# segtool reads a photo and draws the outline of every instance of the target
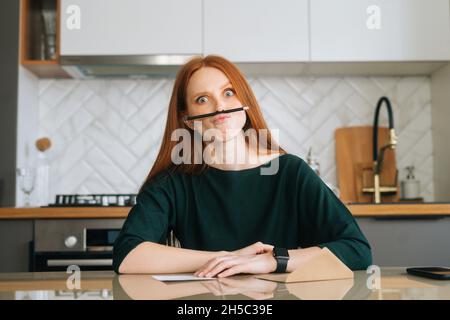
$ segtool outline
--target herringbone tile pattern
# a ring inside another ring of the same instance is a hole
[[[167,107],[173,83],[173,78],[122,80],[115,79],[101,80],[40,80],[39,92],[40,134],[48,136],[54,141],[51,155],[52,173],[52,193],[134,193],[145,178],[158,152],[167,115]],[[430,80],[426,77],[260,77],[248,79],[257,97],[270,128],[280,130],[280,144],[289,152],[305,158],[310,145],[320,160],[322,180],[336,185],[334,130],[339,126],[372,125],[375,106],[380,96],[388,95],[393,103],[395,124],[399,138],[397,157],[401,180],[405,177],[404,167],[410,165],[416,166],[416,177],[421,180],[422,192],[428,202],[433,200],[433,181]],[[387,125],[386,111],[382,110],[380,125]]]

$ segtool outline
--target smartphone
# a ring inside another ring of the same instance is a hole
[[[440,280],[450,280],[450,268],[440,267],[410,267],[412,268],[407,268],[407,273],[417,276],[425,277]]]

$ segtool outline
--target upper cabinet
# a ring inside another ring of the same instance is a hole
[[[43,78],[66,78],[70,77],[59,64],[60,43],[59,16],[59,0],[21,0],[20,5],[20,64],[24,67],[32,72],[37,76]]]
[[[65,0],[61,0],[61,55],[67,56],[84,55],[156,55],[179,54],[202,54],[202,0]]]
[[[220,54],[235,62],[293,62],[309,60],[309,41],[308,0],[281,0],[277,1],[269,0],[204,0],[204,54]]]
[[[266,63],[268,72],[326,74],[344,73],[377,74],[381,71],[378,65],[363,62],[412,62],[408,64],[399,63],[403,69],[393,69],[390,63],[380,72],[392,71],[397,74],[428,74],[450,59],[450,17],[449,0],[203,0],[21,0],[21,63],[40,77],[96,76],[163,75],[174,71],[192,55],[218,54],[260,72],[265,68],[259,63]],[[294,66],[282,62],[301,62]],[[361,62],[350,66],[344,62]],[[343,62],[332,64],[319,62]]]
[[[310,0],[311,29],[311,61],[423,61],[450,60],[449,0],[332,0]]]

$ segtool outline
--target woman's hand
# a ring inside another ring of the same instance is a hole
[[[257,242],[253,244],[244,248],[237,250],[231,252],[231,254],[240,255],[250,255],[261,254],[265,253],[272,252],[273,248],[273,246],[271,245],[265,244],[261,242]]]
[[[201,277],[214,277],[216,276],[220,278],[242,273],[257,274],[261,274],[270,273],[276,270],[276,261],[271,253],[261,253],[263,254],[240,255],[232,254],[215,258],[211,260],[194,273],[195,275]]]

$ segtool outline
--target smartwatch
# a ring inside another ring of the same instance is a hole
[[[277,263],[277,265],[276,269],[273,273],[285,273],[286,271],[287,266],[289,258],[289,254],[287,249],[285,248],[274,247],[273,250],[273,255]]]

